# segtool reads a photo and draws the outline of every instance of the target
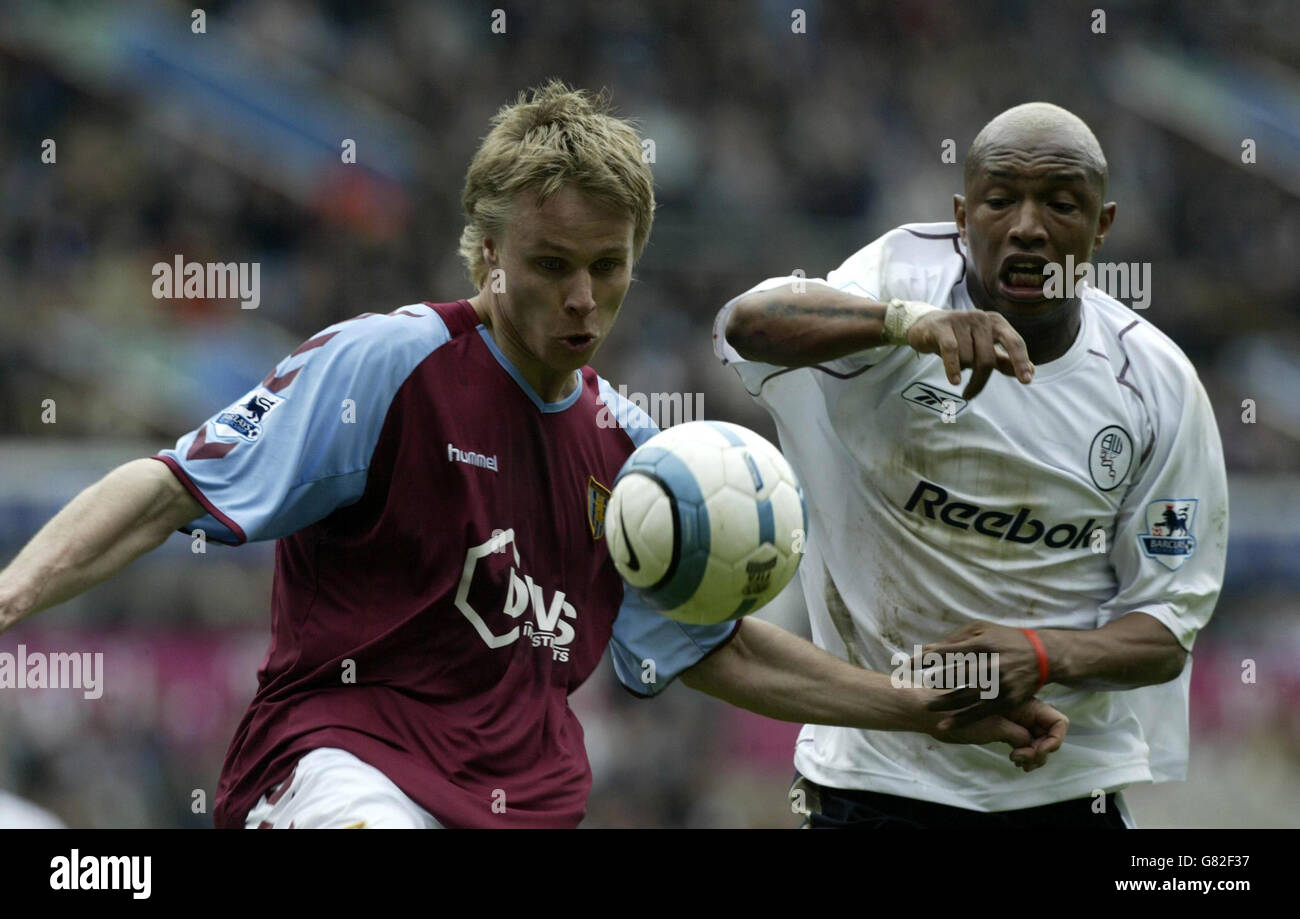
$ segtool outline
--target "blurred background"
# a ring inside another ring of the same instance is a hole
[[[796,33],[795,3],[575,0],[557,3],[272,1],[206,3],[203,34],[193,32],[192,3],[27,2],[0,11],[0,566],[73,495],[121,462],[158,451],[251,388],[278,359],[319,328],[359,313],[474,294],[456,254],[462,175],[491,115],[520,90],[554,75],[589,89],[605,86],[655,143],[657,221],[615,334],[594,362],[601,375],[636,392],[704,393],[705,416],[741,422],[773,438],[772,423],[712,356],[709,324],[720,305],[763,278],[796,270],[820,278],[858,248],[901,222],[949,220],[966,146],[987,119],[1020,101],[1052,100],[1089,121],[1107,153],[1118,217],[1103,258],[1152,263],[1153,300],[1145,315],[1187,351],[1213,400],[1228,459],[1232,504],[1227,582],[1214,619],[1195,644],[1190,781],[1131,790],[1127,796],[1141,826],[1300,826],[1300,252],[1300,5],[1288,2],[1107,2],[1102,33],[1092,3],[798,1],[807,29]],[[103,650],[105,697],[93,704],[66,689],[5,693],[0,701],[0,785],[74,826],[207,827],[219,768],[269,643],[270,543],[194,554],[180,535],[112,581],[1,636],[0,650]],[[677,686],[649,703],[623,693],[606,663],[572,699],[585,729],[596,781],[585,826],[797,826],[786,799],[796,727],[754,717]],[[256,311],[229,300],[154,299],[151,266],[181,253],[187,261],[258,261],[263,295]],[[807,634],[798,594],[790,590],[763,615]],[[356,141],[357,163],[341,162],[342,140]],[[193,813],[194,790],[206,791],[208,813]],[[1242,682],[1244,660],[1255,661],[1257,682]],[[941,158],[950,139],[959,163]]]

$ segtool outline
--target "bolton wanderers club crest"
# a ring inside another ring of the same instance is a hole
[[[1124,429],[1117,425],[1111,425],[1100,430],[1092,441],[1089,457],[1089,470],[1094,484],[1103,492],[1111,491],[1124,482],[1132,465],[1134,460],[1132,439]]]
[[[589,476],[588,485],[588,520],[593,539],[599,540],[604,539],[606,511],[611,494],[611,490],[597,481],[593,476]]]
[[[1170,569],[1175,570],[1194,554],[1197,542],[1193,534],[1194,519],[1198,503],[1197,499],[1164,499],[1148,504],[1145,514],[1147,531],[1138,535],[1144,554]]]

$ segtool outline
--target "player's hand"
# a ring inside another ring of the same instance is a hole
[[[928,733],[943,742],[977,744],[1008,743],[1012,748],[1009,760],[1027,773],[1043,766],[1051,754],[1060,748],[1068,730],[1069,718],[1051,706],[1036,699],[1031,699],[1004,714],[987,717],[965,726],[936,727]]]
[[[994,715],[1004,714],[1030,700],[1037,690],[1039,678],[1038,658],[1032,643],[1020,630],[977,619],[946,635],[940,642],[922,647],[921,657],[931,652],[947,656],[973,653],[982,655],[997,654],[998,685],[992,696],[987,698],[988,689],[974,686],[954,689],[927,705],[928,710],[953,713],[941,725],[960,727]],[[958,674],[945,671],[942,685],[955,685]]]
[[[994,369],[1025,384],[1031,381],[1034,369],[1023,340],[1006,319],[998,313],[976,309],[963,311],[939,310],[924,315],[907,330],[907,342],[916,352],[940,354],[949,380],[955,386],[960,385],[962,369],[971,367],[974,371],[962,395],[965,400],[973,399],[983,388]]]

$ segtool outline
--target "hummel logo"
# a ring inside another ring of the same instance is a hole
[[[494,472],[499,471],[498,464],[498,459],[496,455],[489,456],[479,453],[468,451],[462,451],[450,443],[447,443],[448,461],[454,461],[488,469]]]
[[[620,528],[628,555],[627,568],[634,572],[639,571],[639,561],[628,537],[621,505],[619,511]]]

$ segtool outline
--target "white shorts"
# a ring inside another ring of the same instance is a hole
[[[308,829],[349,828],[427,829],[442,828],[436,819],[407,796],[382,772],[348,752],[335,748],[318,748],[299,758],[291,776],[262,798],[247,814],[245,829]]]

